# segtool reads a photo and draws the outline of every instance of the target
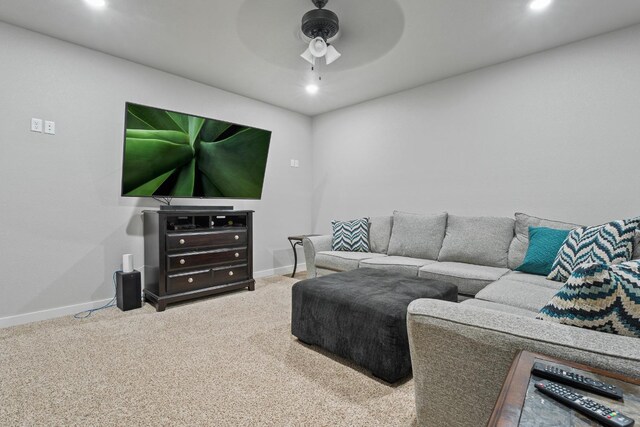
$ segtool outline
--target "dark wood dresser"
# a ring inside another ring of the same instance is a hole
[[[144,254],[145,260],[144,291],[145,299],[155,305],[157,311],[163,311],[168,303],[186,300],[242,288],[254,290],[255,282],[253,278],[252,257],[252,211],[213,210],[201,209],[171,209],[155,211],[144,211]]]

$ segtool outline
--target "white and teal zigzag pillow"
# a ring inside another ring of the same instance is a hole
[[[551,271],[547,279],[564,282],[569,278],[575,269],[581,265],[589,263],[616,264],[632,259],[635,236],[640,224],[640,217],[631,219],[615,221],[599,226],[577,228],[570,232],[555,258]]]
[[[599,331],[640,338],[640,261],[630,261],[621,264],[609,265],[598,263],[592,263],[581,266],[576,269],[566,283],[556,294],[540,311],[536,318]]]
[[[369,252],[369,222],[368,218],[363,218],[350,221],[341,221],[333,220],[332,223],[333,232],[332,241],[332,251],[339,251]]]

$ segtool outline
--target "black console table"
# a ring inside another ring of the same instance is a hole
[[[146,300],[154,304],[157,311],[163,311],[169,303],[192,299],[236,289],[247,288],[251,291],[255,288],[252,263],[252,219],[253,211],[209,210],[198,207],[197,209],[144,211],[144,239],[145,273],[144,294]]]

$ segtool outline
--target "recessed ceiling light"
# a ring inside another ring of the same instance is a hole
[[[553,0],[532,0],[529,4],[529,8],[532,10],[536,11],[540,11],[547,8],[551,4]]]
[[[306,91],[310,94],[315,94],[317,93],[319,89],[317,85],[313,84],[310,84],[305,87]]]
[[[90,6],[98,9],[103,8],[106,6],[106,0],[83,0]]]

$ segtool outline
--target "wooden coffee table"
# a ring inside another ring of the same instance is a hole
[[[489,427],[546,427],[564,426],[571,427],[601,426],[601,424],[588,418],[574,410],[540,393],[534,387],[534,383],[540,378],[530,375],[533,364],[537,361],[549,364],[556,364],[590,377],[613,384],[624,392],[624,401],[618,401],[583,390],[575,389],[581,394],[615,409],[619,409],[622,413],[636,420],[636,425],[640,425],[640,381],[626,376],[581,364],[557,359],[543,355],[525,351],[521,351],[515,358],[494,408],[492,415],[488,424]]]

